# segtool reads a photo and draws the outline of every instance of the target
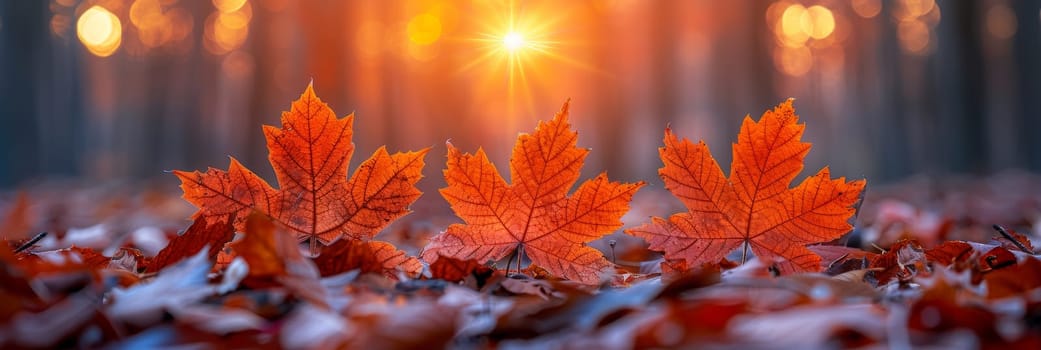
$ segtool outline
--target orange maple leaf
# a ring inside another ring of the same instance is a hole
[[[748,246],[762,260],[778,263],[781,272],[820,271],[820,257],[804,246],[808,244],[836,239],[850,230],[849,218],[856,212],[853,207],[867,182],[863,180],[848,182],[843,177],[831,180],[827,166],[794,188],[789,189],[789,184],[803,169],[803,160],[811,146],[800,141],[805,125],[797,123],[798,118],[790,99],[771,110],[767,110],[757,123],[746,115],[734,149],[729,180],[723,173],[704,142],[694,144],[687,139],[679,140],[669,129],[665,129],[664,146],[658,150],[665,166],[658,171],[667,189],[683,202],[689,212],[676,214],[666,219],[654,217],[652,222],[625,232],[647,240],[652,250],[663,251],[667,259],[685,259],[689,267],[719,260],[741,246],[743,261]]]
[[[605,173],[583,183],[572,196],[567,194],[578,179],[580,169],[589,150],[576,148],[577,133],[571,130],[567,120],[569,103],[565,103],[559,113],[549,122],[540,122],[533,134],[523,134],[518,137],[510,162],[512,185],[508,185],[481,148],[474,154],[464,154],[449,143],[447,166],[444,174],[448,187],[441,189],[442,196],[451,204],[454,211],[466,224],[452,224],[442,233],[432,238],[421,257],[432,264],[441,256],[480,261],[499,260],[516,251],[524,253],[532,262],[558,276],[591,284],[598,282],[600,272],[610,265],[600,252],[584,245],[621,227],[620,217],[628,211],[631,198],[643,183],[628,183],[610,182]]]
[[[206,173],[173,171],[181,179],[184,198],[200,209],[192,217],[209,216],[226,217],[234,213],[236,230],[243,232],[245,220],[253,210],[266,214],[294,233],[300,241],[308,240],[312,252],[317,252],[318,244],[328,245],[344,236],[354,239],[370,239],[392,220],[409,213],[408,206],[422,194],[414,185],[422,176],[423,159],[429,148],[416,152],[390,154],[381,146],[372,157],[362,163],[351,178],[347,179],[347,166],[354,149],[352,134],[353,114],[338,120],[333,111],[315,95],[310,84],[300,98],[292,104],[291,110],[282,114],[282,128],[263,126],[270,152],[269,158],[281,188],[276,190],[232,157],[228,171],[210,168]]]

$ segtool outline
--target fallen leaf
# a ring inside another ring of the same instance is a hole
[[[1029,238],[1022,234],[1021,234],[1010,228],[1005,228],[999,225],[993,225],[993,228],[998,231],[1001,235],[996,236],[994,239],[1001,243],[1002,246],[1009,250],[1018,250],[1029,254],[1033,254],[1034,248]]]
[[[234,236],[234,229],[231,225],[233,220],[219,220],[211,216],[204,216],[195,219],[185,232],[171,240],[169,244],[156,255],[147,271],[156,272],[166,267],[198,252],[205,246],[210,245],[207,255],[210,260],[214,259],[226,243],[232,240]]]
[[[200,209],[192,217],[215,216],[222,219],[234,213],[236,230],[244,231],[246,217],[255,210],[268,215],[295,234],[300,241],[308,241],[312,253],[317,253],[319,244],[328,245],[344,236],[353,239],[370,239],[391,221],[408,213],[408,206],[422,194],[414,185],[422,177],[423,159],[429,148],[416,152],[389,154],[384,147],[379,148],[372,157],[362,163],[351,178],[347,180],[347,166],[354,149],[352,134],[353,114],[338,120],[333,111],[315,95],[310,84],[300,98],[292,104],[291,110],[282,114],[282,128],[264,126],[264,132],[270,152],[269,158],[281,188],[276,190],[232,157],[228,171],[210,168],[207,172],[173,171],[180,180],[185,199]]]
[[[250,277],[269,278],[291,275],[318,275],[311,272],[313,265],[303,256],[296,241],[279,233],[274,222],[267,216],[258,212],[254,212],[247,217],[243,238],[230,243],[229,247],[248,264]]]
[[[821,257],[806,248],[808,244],[831,241],[850,231],[852,227],[848,222],[855,212],[854,206],[866,184],[864,180],[846,182],[844,177],[832,180],[827,166],[795,188],[789,188],[789,183],[802,171],[804,158],[810,149],[810,144],[800,142],[805,126],[797,123],[798,119],[790,99],[771,110],[766,111],[757,123],[746,116],[734,147],[730,177],[726,177],[703,141],[695,144],[686,139],[680,140],[667,128],[665,132],[664,147],[658,149],[665,166],[658,171],[668,189],[683,202],[689,212],[671,215],[668,219],[653,217],[651,223],[627,230],[629,234],[647,239],[652,250],[664,251],[667,259],[685,259],[690,267],[723,259],[733,250],[741,248],[744,261],[746,245],[757,256],[768,263],[778,263],[781,272],[816,271],[821,270]]]
[[[322,254],[313,260],[322,276],[335,275],[357,269],[364,273],[373,273],[384,274],[395,279],[400,272],[411,278],[418,277],[422,273],[423,265],[418,259],[406,255],[404,251],[398,250],[394,245],[384,242],[372,241],[348,240],[344,239],[324,248]]]
[[[1015,265],[994,271],[986,274],[983,278],[987,286],[987,297],[991,299],[998,299],[1002,298],[1033,295],[1033,302],[1041,301],[1041,293],[1036,292],[1041,289],[1041,260],[1033,257],[1029,257]]]
[[[9,326],[2,327],[3,338],[0,342],[4,348],[12,347],[17,348],[55,348],[74,336],[84,337],[80,331],[87,325],[98,322],[97,309],[101,303],[102,298],[99,292],[89,289],[85,289],[69,295],[45,309],[38,312],[22,312],[14,315]]]
[[[165,312],[174,309],[185,307],[215,293],[215,288],[207,284],[207,275],[210,271],[211,263],[207,258],[208,251],[200,250],[198,253],[159,272],[158,276],[153,280],[139,283],[127,289],[115,288],[111,293],[112,304],[106,309],[106,314],[113,320],[127,323],[139,327],[145,327],[161,321]]]
[[[351,335],[355,334],[356,330],[352,327],[340,316],[329,310],[305,304],[295,309],[286,319],[283,331],[284,336],[279,337],[279,344],[282,348],[291,349],[341,348]]]
[[[245,261],[248,268],[247,276],[241,281],[243,285],[253,288],[263,288],[281,285],[299,297],[321,307],[328,307],[326,290],[320,284],[319,273],[313,262],[302,254],[297,241],[289,235],[285,234],[281,227],[269,217],[259,212],[254,212],[248,216],[245,224],[246,228],[242,238],[228,244],[237,257]]]
[[[533,134],[523,134],[518,137],[510,162],[512,185],[508,185],[481,148],[474,154],[464,154],[449,143],[447,167],[444,174],[448,186],[440,192],[451,205],[454,211],[466,224],[452,224],[442,233],[433,238],[421,255],[427,262],[434,263],[442,256],[486,262],[499,260],[515,252],[523,252],[533,264],[544,268],[555,275],[589,284],[598,283],[601,272],[611,265],[598,250],[584,245],[621,227],[620,217],[628,211],[631,197],[644,183],[622,183],[609,181],[605,173],[585,182],[569,197],[568,193],[578,179],[588,150],[577,148],[577,132],[570,130],[568,120],[569,103],[565,104],[550,122],[540,122]]]
[[[953,265],[964,262],[973,257],[975,251],[973,246],[966,242],[960,241],[946,241],[940,245],[927,250],[924,253],[929,261],[945,266]]]
[[[491,276],[493,269],[472,259],[463,260],[447,257],[441,257],[435,262],[429,265],[429,269],[431,273],[431,278],[440,279],[451,282],[459,282],[470,276],[482,279],[486,279]]]
[[[747,314],[739,316],[730,321],[727,334],[748,344],[756,344],[769,348],[823,348],[841,346],[837,341],[840,334],[851,330],[868,338],[867,344],[876,344],[885,340],[886,324],[880,320],[887,318],[887,310],[875,305],[867,304],[857,304],[853,305],[813,305],[794,307],[790,309],[761,314]]]
[[[718,338],[725,332],[728,326],[734,318],[749,311],[748,305],[740,302],[729,300],[707,300],[695,302],[671,302],[666,305],[660,316],[648,323],[640,326],[634,332],[634,344],[631,348],[676,348],[691,344],[696,344],[697,341]]]
[[[892,245],[889,250],[882,254],[875,257],[868,267],[876,270],[868,272],[868,276],[876,281],[878,285],[883,285],[888,283],[895,278],[901,281],[909,281],[919,270],[923,270],[926,259],[926,257],[921,246],[916,240],[910,239],[904,239]]]
[[[973,295],[974,293],[966,292],[957,280],[949,280],[948,273],[939,273],[934,275],[931,285],[925,288],[921,297],[913,303],[909,311],[907,326],[911,330],[932,332],[938,334],[954,330],[969,330],[973,332],[984,341],[993,341],[997,339],[1001,339],[998,330],[997,316],[981,304],[973,302],[962,296],[966,294]]]
[[[865,251],[857,248],[841,246],[821,245],[813,245],[806,247],[822,258],[822,267],[829,275],[835,275],[852,270],[867,268],[867,262],[875,259],[878,254]]]
[[[456,309],[446,307],[438,303],[411,303],[402,305],[391,304],[371,307],[362,315],[351,315],[350,318],[357,331],[342,348],[355,349],[431,349],[452,348],[452,341],[460,324],[456,321],[458,317]]]
[[[111,259],[90,248],[74,246],[68,248],[36,252],[23,251],[17,255],[18,259],[15,263],[26,275],[34,278],[44,275],[59,275],[74,272],[87,272],[94,273],[109,266]]]

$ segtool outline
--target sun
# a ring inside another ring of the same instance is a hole
[[[503,38],[502,43],[506,50],[511,53],[515,53],[528,45],[523,35],[517,32],[508,32]]]
[[[474,30],[462,38],[470,50],[465,54],[471,59],[459,67],[461,72],[473,75],[476,79],[477,90],[489,98],[503,101],[507,115],[499,117],[511,123],[519,118],[536,115],[535,102],[538,91],[554,83],[563,69],[583,68],[588,69],[589,65],[572,59],[568,55],[576,46],[583,44],[570,26],[566,25],[566,19],[571,18],[574,10],[569,6],[560,7],[547,2],[498,1],[476,2],[474,11],[482,15],[475,17]]]

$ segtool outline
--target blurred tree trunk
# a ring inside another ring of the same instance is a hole
[[[1016,118],[1021,126],[1018,130],[1021,150],[1026,161],[1019,166],[1037,171],[1041,169],[1041,101],[1037,101],[1041,94],[1041,31],[1041,22],[1038,17],[1041,6],[1041,0],[1019,0],[1012,2],[1013,9],[1016,14],[1018,28],[1013,39],[1013,52],[1015,65],[1018,70],[1018,77],[1016,89],[1018,93],[1018,114]]]
[[[0,129],[0,186],[11,186],[40,172],[41,158],[39,134],[40,112],[37,103],[52,97],[41,95],[44,80],[40,74],[51,67],[51,41],[49,37],[48,18],[48,3],[44,1],[1,1],[0,6],[0,18],[2,22],[0,30],[0,92],[0,116],[4,116],[4,125]],[[68,103],[68,101],[48,101],[45,103]]]
[[[982,88],[985,84],[981,41],[985,7],[980,2],[970,1],[951,2],[945,9],[939,28],[941,37],[946,38],[939,46],[940,50],[934,54],[939,72],[936,87],[941,96],[935,125],[946,131],[937,135],[934,142],[939,146],[935,151],[942,161],[947,171],[981,173],[989,170],[987,130],[984,106],[989,92]]]

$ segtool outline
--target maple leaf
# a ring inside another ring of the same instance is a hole
[[[225,217],[234,213],[236,230],[243,231],[245,221],[251,211],[256,210],[269,216],[294,233],[300,241],[308,240],[311,252],[317,252],[318,244],[328,245],[344,236],[354,239],[369,239],[393,220],[409,213],[408,206],[422,194],[414,185],[422,176],[423,159],[429,148],[420,151],[390,154],[382,146],[367,160],[362,163],[348,181],[347,166],[354,150],[352,139],[353,114],[339,120],[330,108],[317,97],[310,84],[299,99],[292,103],[291,110],[282,114],[282,128],[264,126],[270,160],[281,188],[276,190],[232,157],[227,171],[211,168],[206,172],[173,171],[182,183],[184,198],[200,209],[192,217],[209,216]]]
[[[555,275],[589,284],[597,284],[600,272],[610,264],[599,251],[584,245],[621,227],[620,217],[628,211],[630,199],[643,183],[622,183],[609,181],[605,173],[585,182],[569,197],[568,193],[578,179],[580,169],[589,150],[577,148],[577,132],[571,130],[567,119],[569,103],[565,104],[550,122],[539,122],[534,133],[519,135],[509,163],[513,185],[508,185],[481,148],[474,154],[464,154],[449,143],[447,166],[444,175],[448,186],[439,191],[466,224],[454,224],[433,238],[422,254],[426,262],[435,263],[441,255],[462,260],[473,259],[481,262],[499,260],[516,251],[524,252],[534,265],[541,266]]]
[[[852,229],[848,221],[855,211],[853,207],[866,183],[862,180],[846,182],[844,177],[831,180],[827,166],[794,188],[789,188],[789,183],[802,171],[804,158],[810,149],[810,144],[799,141],[806,125],[797,123],[798,118],[790,99],[771,110],[767,110],[757,123],[746,115],[733,150],[733,160],[728,179],[703,141],[695,144],[686,139],[680,140],[667,127],[664,139],[665,146],[658,150],[665,166],[658,171],[667,189],[683,202],[689,212],[676,214],[668,218],[652,218],[652,222],[625,232],[648,240],[651,250],[663,251],[667,259],[686,259],[689,267],[717,261],[741,246],[743,259],[748,245],[757,256],[767,261],[777,260],[782,272],[819,271],[821,258],[806,248],[807,244],[834,240]]]

